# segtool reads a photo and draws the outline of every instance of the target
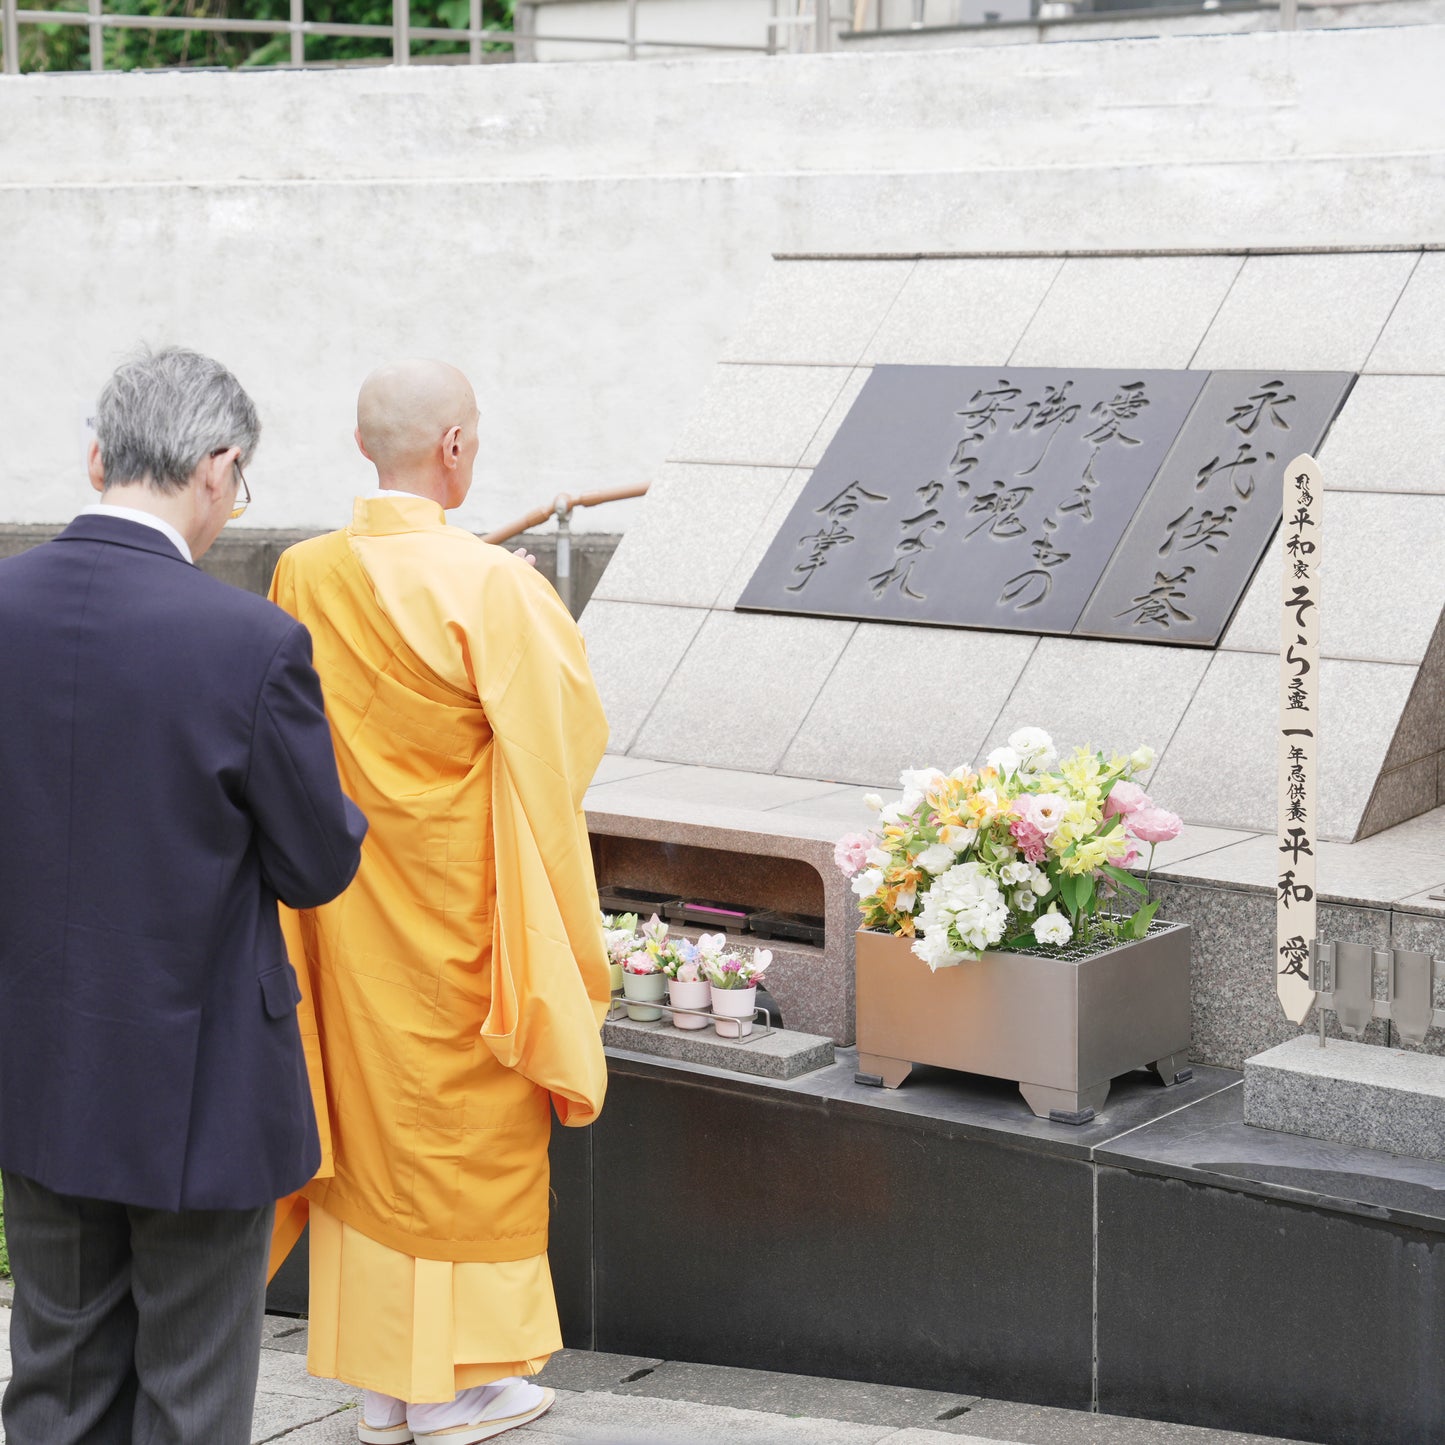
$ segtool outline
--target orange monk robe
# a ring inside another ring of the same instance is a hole
[[[415,1260],[500,1262],[536,1257],[546,1249],[550,1110],[566,1125],[587,1125],[601,1108],[607,1079],[599,1032],[610,984],[581,799],[606,746],[606,725],[576,625],[544,578],[519,559],[447,524],[440,506],[421,498],[358,499],[351,528],[291,547],[280,559],[270,597],[310,628],[344,787],[372,823],[359,874],[340,900],[285,920],[306,997],[301,1012],[327,1161],[303,1197],[368,1238]],[[287,1204],[278,1223],[273,1268],[298,1237],[305,1213]]]

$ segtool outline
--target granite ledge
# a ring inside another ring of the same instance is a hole
[[[1445,1160],[1445,1058],[1340,1039],[1323,1048],[1311,1037],[1301,1035],[1245,1061],[1244,1118],[1247,1125],[1412,1157]]]
[[[680,1030],[668,1021],[644,1022],[625,1019],[608,1020],[603,1031],[604,1046],[656,1057],[710,1065],[726,1072],[788,1080],[796,1078],[834,1063],[834,1043],[829,1037],[780,1029],[753,1042],[739,1042],[718,1036],[711,1025],[699,1030]]]

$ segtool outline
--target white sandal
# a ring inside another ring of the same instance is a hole
[[[411,1429],[404,1421],[397,1426],[381,1427],[368,1425],[363,1415],[358,1427],[358,1438],[362,1445],[409,1445],[415,1438]]]

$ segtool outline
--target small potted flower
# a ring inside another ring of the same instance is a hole
[[[658,960],[666,944],[667,926],[655,914],[640,930],[634,941],[635,948],[622,961],[624,998],[628,1000],[627,1017],[634,1021],[645,1022],[656,1021],[662,1017],[662,1010],[649,1006],[666,996],[667,978]]]
[[[633,913],[601,916],[609,962],[610,989],[614,994],[624,988],[623,962],[637,947],[638,914]]]
[[[660,952],[657,961],[667,980],[669,1002],[674,1008],[689,1011],[672,1014],[674,1027],[685,1030],[698,1030],[707,1027],[711,999],[709,982],[703,970],[702,957],[698,947],[686,939],[671,940]]]
[[[752,1032],[758,984],[772,961],[772,951],[764,949],[753,950],[750,957],[740,950],[727,950],[725,934],[702,935],[698,947],[704,972],[709,982],[714,1025],[718,1036],[726,1038],[744,1037]]]

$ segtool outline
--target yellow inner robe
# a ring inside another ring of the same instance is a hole
[[[581,799],[605,747],[606,726],[577,628],[547,582],[519,559],[447,524],[440,506],[417,497],[357,500],[351,528],[291,547],[279,561],[270,596],[310,628],[344,787],[372,822],[356,881],[336,902],[283,920],[305,998],[300,1009],[325,1155],[316,1181],[279,1211],[273,1268],[284,1258],[313,1206],[312,1369],[415,1402],[448,1399],[455,1389],[518,1372],[556,1344],[556,1314],[545,1264],[550,1110],[566,1125],[587,1125],[601,1108],[607,1076],[598,1033],[610,988]],[[372,1299],[386,1327],[358,1328],[360,1300]],[[398,1333],[402,1298],[411,1295],[411,1326]],[[465,1324],[484,1311],[485,1329]]]

